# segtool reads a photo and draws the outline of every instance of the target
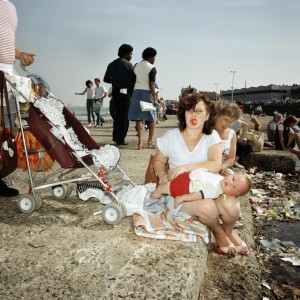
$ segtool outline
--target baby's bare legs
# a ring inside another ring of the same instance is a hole
[[[151,193],[150,197],[155,199],[159,199],[162,195],[170,194],[169,193],[170,182],[168,182],[158,185],[156,189]]]

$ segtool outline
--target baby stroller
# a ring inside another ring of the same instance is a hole
[[[29,177],[29,189],[28,194],[20,195],[18,199],[18,207],[22,213],[30,213],[41,208],[43,201],[39,191],[45,188],[51,188],[51,193],[54,198],[59,199],[64,199],[69,197],[72,191],[72,183],[88,182],[98,186],[110,200],[102,210],[102,216],[104,221],[109,224],[118,224],[127,214],[126,207],[118,198],[115,192],[126,184],[128,188],[135,185],[117,164],[120,158],[119,150],[113,146],[107,145],[103,147],[96,143],[78,119],[65,107],[61,101],[56,99],[45,87],[37,86],[41,83],[36,83],[32,80],[35,93],[33,103],[18,87],[18,76],[5,74],[5,79],[11,87],[16,99],[17,113],[17,117],[19,121],[19,130],[23,145],[23,150]],[[25,134],[28,129],[43,147],[40,149],[28,149],[28,145]],[[121,180],[112,185],[107,182],[106,177],[111,173],[121,173]],[[84,168],[88,171],[87,175],[76,177],[70,175],[79,168]],[[53,170],[52,165],[45,160],[45,153],[49,155],[53,161],[56,161],[59,169]],[[33,169],[30,159],[32,153],[38,154],[38,161]],[[25,102],[26,112],[20,109],[25,105],[19,103],[20,98]],[[43,172],[42,178],[35,180],[37,172]],[[38,94],[42,90],[43,96]],[[51,171],[47,175],[45,170]]]

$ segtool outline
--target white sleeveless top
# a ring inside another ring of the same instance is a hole
[[[134,67],[134,72],[136,76],[136,82],[134,88],[134,89],[149,90],[150,90],[149,83],[149,74],[151,70],[152,70],[154,66],[150,63],[147,61],[143,60]]]
[[[229,153],[230,149],[231,140],[235,132],[233,129],[229,128],[229,131],[228,138],[224,140],[222,140],[222,161],[224,161],[226,157]]]
[[[94,97],[94,89],[92,88],[87,88],[87,99],[93,99]]]

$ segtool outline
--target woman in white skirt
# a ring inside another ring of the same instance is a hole
[[[141,150],[145,148],[142,137],[143,130],[144,124],[147,121],[149,129],[148,143],[148,148],[155,148],[155,144],[153,142],[153,137],[156,118],[156,110],[150,111],[142,111],[140,104],[141,101],[151,103],[156,106],[158,104],[158,100],[156,96],[155,89],[156,68],[154,66],[155,59],[157,52],[154,48],[149,47],[144,50],[142,54],[143,60],[139,63],[136,64],[133,70],[136,77],[132,98],[129,110],[129,121],[136,121],[136,127],[138,134],[138,150]]]

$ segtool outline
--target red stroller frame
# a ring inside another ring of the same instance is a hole
[[[44,188],[52,188],[52,196],[57,199],[63,199],[70,196],[72,189],[69,183],[81,182],[91,180],[90,176],[76,178],[66,179],[66,175],[79,168],[86,168],[92,176],[94,182],[99,182],[103,189],[110,198],[115,201],[104,206],[102,210],[102,216],[105,222],[109,224],[118,224],[127,214],[125,205],[119,201],[114,192],[124,184],[135,185],[118,165],[114,168],[123,175],[123,179],[112,187],[105,182],[102,168],[97,175],[94,170],[89,166],[93,166],[93,158],[88,152],[85,156],[81,157],[67,144],[55,125],[17,89],[6,75],[6,80],[16,92],[20,94],[30,105],[29,109],[25,114],[21,114],[19,102],[16,99],[17,110],[26,161],[30,184],[29,194],[20,195],[18,201],[18,207],[24,213],[30,213],[41,208],[43,201],[42,197],[37,191]],[[60,165],[59,169],[54,171],[35,182],[33,180],[32,171],[29,163],[24,132],[22,119],[27,121],[28,127],[33,135],[43,146],[52,159]],[[63,113],[66,123],[66,128],[72,127],[80,142],[84,145],[87,150],[99,149],[100,145],[93,139],[78,119],[65,107],[63,107]],[[52,182],[48,183],[47,180],[57,175],[60,181]],[[93,214],[100,213],[100,211]]]

